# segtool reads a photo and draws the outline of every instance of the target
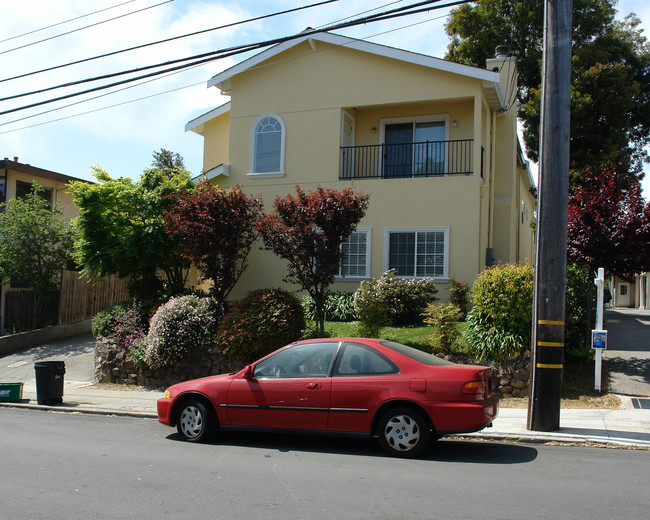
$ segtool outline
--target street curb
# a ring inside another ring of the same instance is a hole
[[[0,407],[19,409],[27,409],[54,412],[76,414],[98,415],[124,417],[157,419],[157,413],[106,409],[102,408],[91,408],[80,406],[68,406],[64,403],[57,405],[41,405],[29,403],[9,402],[0,403]],[[69,405],[75,403],[66,403]]]

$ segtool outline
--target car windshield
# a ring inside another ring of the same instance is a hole
[[[439,365],[450,365],[454,363],[437,357],[433,355],[411,347],[391,341],[381,341],[380,344],[388,348],[406,356],[414,360],[423,364],[432,366]]]

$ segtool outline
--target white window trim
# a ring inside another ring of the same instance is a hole
[[[265,113],[256,118],[251,127],[250,140],[249,169],[248,177],[255,178],[273,178],[284,177],[285,173],[285,153],[286,131],[286,126],[282,117],[274,113]],[[254,167],[256,136],[256,129],[259,122],[263,119],[268,117],[271,117],[277,120],[281,124],[282,132],[280,150],[280,170],[277,172],[255,172]]]
[[[366,237],[366,276],[344,276],[340,274],[341,270],[341,266],[339,266],[339,272],[336,276],[336,281],[354,281],[370,279],[371,277],[371,253],[372,249],[371,244],[371,228],[356,228],[354,232],[357,233],[365,233]]]
[[[443,275],[438,277],[433,277],[436,281],[445,282],[449,281],[449,233],[450,229],[449,226],[438,226],[436,227],[402,227],[384,228],[384,272],[389,271],[389,256],[390,234],[393,233],[418,232],[444,232],[444,248]],[[400,276],[400,278],[414,278],[419,279],[426,278],[428,277],[416,276]]]

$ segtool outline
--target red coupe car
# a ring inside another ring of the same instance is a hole
[[[490,426],[497,413],[498,399],[490,395],[491,381],[489,368],[455,364],[407,346],[390,341],[354,338],[329,338],[301,341],[284,347],[234,373],[208,377],[179,383],[168,388],[163,399],[157,401],[158,421],[169,426],[177,426],[178,431],[187,441],[198,442],[210,440],[218,430],[245,429],[342,434],[358,434],[377,437],[383,448],[391,455],[411,457],[421,454],[432,440],[446,434],[474,432]]]

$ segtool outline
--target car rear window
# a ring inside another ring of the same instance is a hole
[[[414,348],[391,341],[381,341],[380,344],[392,350],[423,364],[432,366],[439,365],[450,365],[455,363],[448,361]]]

